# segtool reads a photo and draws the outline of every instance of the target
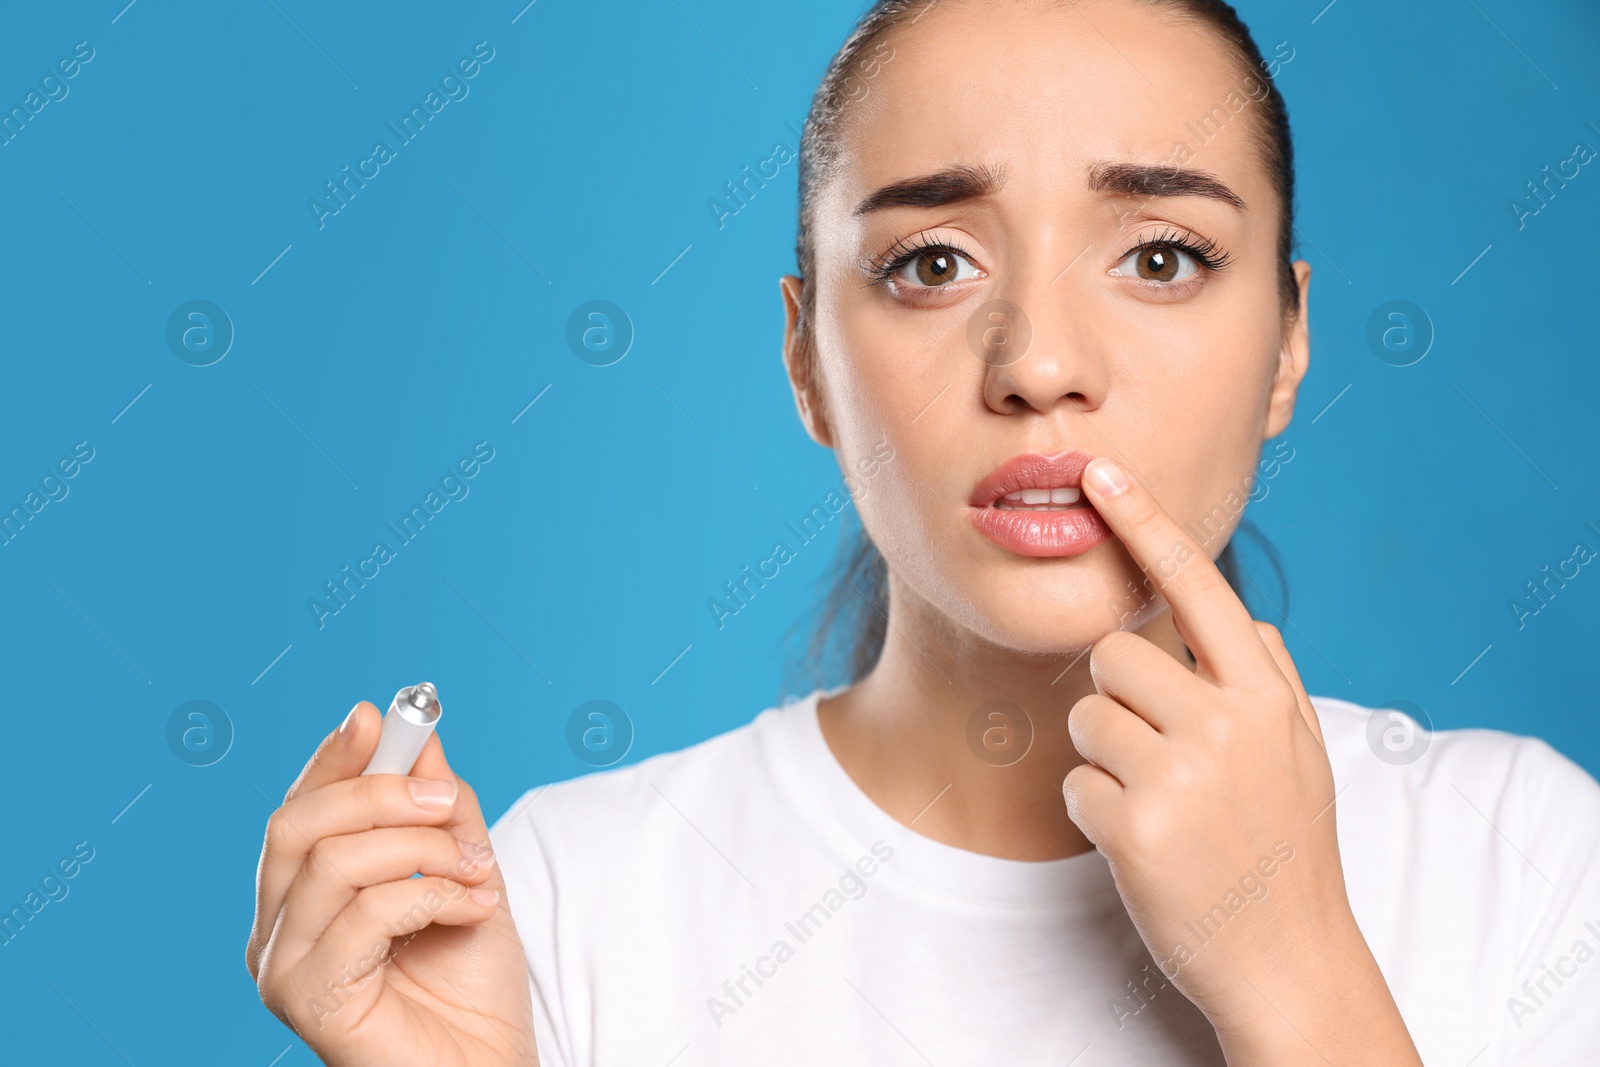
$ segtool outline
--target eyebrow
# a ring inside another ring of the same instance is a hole
[[[859,216],[894,207],[932,208],[997,194],[1003,187],[1006,179],[1004,167],[951,165],[937,171],[892,182],[876,190],[857,205],[852,215]],[[1220,200],[1244,211],[1245,202],[1217,177],[1208,172],[1167,166],[1100,162],[1090,168],[1088,185],[1092,191],[1137,197],[1197,196]]]
[[[1219,200],[1242,210],[1246,209],[1245,203],[1233,190],[1211,173],[1198,170],[1187,170],[1176,167],[1104,162],[1096,164],[1090,168],[1089,187],[1093,191],[1141,197],[1199,196]]]
[[[899,180],[882,187],[865,198],[854,210],[853,215],[858,216],[893,207],[911,207],[932,208],[998,193],[1005,183],[1004,169],[985,165],[976,166],[961,164],[948,166],[932,173]]]

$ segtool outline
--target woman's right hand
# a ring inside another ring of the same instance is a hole
[[[488,830],[475,794],[448,766],[437,734],[430,737],[410,776],[360,773],[376,749],[382,718],[375,705],[361,701],[340,728],[325,739],[268,821],[258,873],[255,921],[247,947],[246,962],[264,1003],[330,1067],[413,1064],[446,1067],[536,1064],[527,961],[505,900],[505,882],[490,850]]]

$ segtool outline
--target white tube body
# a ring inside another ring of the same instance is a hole
[[[404,687],[397,693],[383,719],[379,743],[371,760],[361,774],[366,775],[385,773],[405,775],[409,774],[428,738],[434,731],[442,714],[442,705],[435,701],[427,711],[422,711],[411,705],[410,698],[413,687]]]

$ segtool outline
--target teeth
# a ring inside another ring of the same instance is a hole
[[[1015,505],[1070,505],[1078,502],[1081,497],[1081,490],[1076,488],[1058,487],[1049,489],[1041,488],[1031,488],[1009,493],[1000,499],[1006,504]]]

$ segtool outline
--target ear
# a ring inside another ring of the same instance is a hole
[[[833,437],[824,410],[812,338],[801,331],[798,326],[803,280],[796,275],[783,275],[779,280],[785,313],[785,333],[782,354],[800,418],[809,436],[823,447],[833,448]]]
[[[1309,363],[1309,319],[1308,296],[1312,268],[1308,262],[1299,259],[1293,265],[1297,288],[1297,309],[1292,320],[1286,318],[1277,372],[1270,394],[1264,439],[1269,439],[1282,433],[1291,421],[1299,387],[1307,371]]]

